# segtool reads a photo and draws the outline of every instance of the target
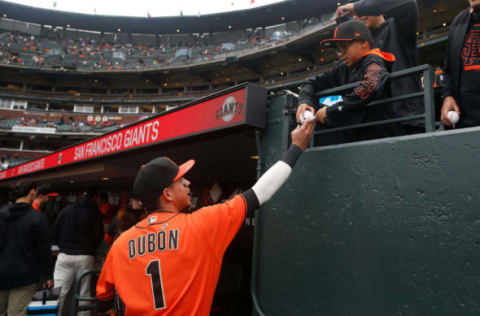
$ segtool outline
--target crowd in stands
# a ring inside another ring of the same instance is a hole
[[[238,51],[272,47],[278,45],[315,27],[321,27],[329,22],[327,16],[319,19],[314,18],[299,22],[294,31],[287,30],[284,25],[269,31],[262,29],[238,32],[238,37],[234,38],[226,34],[224,38],[212,35],[192,36],[188,37],[183,41],[172,42],[164,41],[154,44],[138,44],[117,40],[117,35],[113,35],[113,40],[108,40],[104,38],[63,38],[57,31],[54,37],[43,37],[16,32],[6,31],[0,34],[0,64],[15,65],[24,65],[33,67],[75,69],[106,70],[140,69],[200,63],[225,58],[225,54]]]
[[[83,121],[76,121],[73,117],[69,117],[66,121],[63,117],[55,121],[49,121],[47,118],[41,119],[23,116],[22,117],[6,119],[0,119],[0,129],[11,129],[15,126],[26,127],[53,128],[60,132],[79,132],[86,133],[90,132],[103,133],[115,130],[119,127],[116,123],[108,121],[107,122],[94,120],[82,122]]]
[[[21,157],[17,154],[12,155],[14,156],[7,155],[1,156],[0,159],[0,170],[5,170],[12,167],[22,164],[29,161],[33,159],[33,158],[25,156]]]

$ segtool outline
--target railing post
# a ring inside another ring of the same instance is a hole
[[[423,71],[424,77],[424,95],[425,117],[425,129],[426,133],[435,131],[435,108],[434,89],[433,84],[434,86],[434,79],[435,79],[433,67],[429,64],[427,69]]]

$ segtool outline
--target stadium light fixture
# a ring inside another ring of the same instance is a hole
[[[302,62],[302,59],[300,58],[299,57],[298,62]]]
[[[120,27],[119,29],[118,27],[117,32],[121,32],[122,31]]]
[[[3,14],[3,17],[7,18],[7,14]]]
[[[103,178],[100,179],[104,181],[108,181],[111,179],[107,177],[103,177]]]
[[[176,32],[179,33],[180,31],[180,29],[177,29]]]
[[[285,17],[283,15],[281,18],[282,21],[285,21]]]
[[[229,24],[228,29],[232,29],[232,26],[230,25]]]

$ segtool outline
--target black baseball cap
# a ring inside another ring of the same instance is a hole
[[[157,157],[141,167],[134,182],[134,195],[145,205],[146,205],[156,202],[156,201],[163,191],[166,188],[171,184],[182,177],[194,166],[195,162],[194,160],[190,160],[184,163],[179,166],[173,161],[167,157]]]
[[[52,185],[51,183],[46,183],[41,185],[40,185],[37,190],[37,195],[46,195],[50,197],[54,197],[59,195],[55,190]]]
[[[343,23],[336,27],[332,38],[321,41],[320,45],[327,48],[332,48],[335,43],[340,42],[345,42],[359,40],[364,40],[368,42],[373,43],[373,39],[370,31],[366,25],[361,22],[352,20]]]

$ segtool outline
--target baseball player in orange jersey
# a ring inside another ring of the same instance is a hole
[[[147,217],[125,232],[115,241],[108,254],[97,284],[97,295],[100,311],[105,311],[112,307],[115,293],[118,293],[120,309],[125,315],[209,315],[216,286],[219,276],[224,253],[243,223],[247,212],[255,209],[270,199],[286,180],[290,174],[297,159],[308,145],[315,126],[315,121],[308,121],[291,132],[292,144],[281,159],[268,170],[263,175],[252,188],[226,202],[202,208],[191,214],[182,213],[191,206],[189,181],[183,177],[194,166],[194,161],[190,160],[179,166],[166,157],[156,158],[140,168],[134,183],[134,192],[149,213]]]

